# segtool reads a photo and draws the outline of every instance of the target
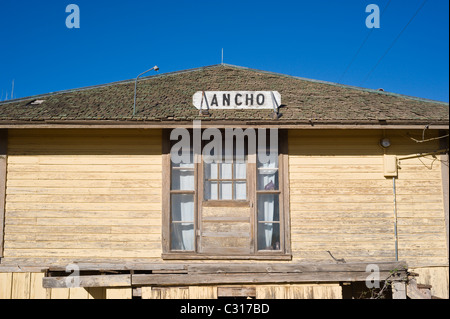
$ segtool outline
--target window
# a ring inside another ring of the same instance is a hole
[[[204,163],[204,200],[247,200],[247,161],[238,161],[234,155],[232,160],[228,161],[224,158],[220,161],[214,161],[211,163]]]
[[[168,129],[163,135],[164,141],[163,160],[163,181],[167,181],[163,190],[163,258],[176,259],[228,258],[233,259],[290,259],[290,249],[288,225],[288,194],[287,183],[280,182],[287,177],[287,157],[285,149],[287,134],[283,131],[278,133],[279,142],[275,151],[275,160],[263,161],[250,146],[246,137],[244,144],[236,143],[231,157],[226,159],[222,140],[222,154],[212,159],[202,154],[194,155],[192,143],[189,152],[189,161],[178,163],[171,161],[170,148],[179,141],[170,141],[170,133]],[[270,153],[270,139],[266,138],[266,154]],[[237,145],[244,146],[245,150],[244,155]],[[202,142],[202,152],[208,140]],[[258,138],[265,132],[258,130]],[[265,134],[269,135],[269,129]]]

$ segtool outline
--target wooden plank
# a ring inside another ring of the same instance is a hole
[[[84,288],[69,288],[69,299],[89,299],[89,295],[88,291]],[[53,289],[53,291],[61,290],[63,289]],[[41,283],[42,285],[42,282]]]
[[[143,274],[137,274],[132,276],[132,282],[133,286],[146,285],[156,285],[160,286],[218,284],[243,284],[266,283],[285,283],[308,282],[324,282],[347,281],[364,281],[368,275],[366,272],[321,272],[319,273],[284,273],[286,274],[275,273],[241,274],[243,273],[233,274],[201,274],[181,275],[177,274],[165,275],[155,274],[151,275]],[[387,278],[391,272],[380,272],[380,278]]]
[[[0,299],[11,299],[12,295],[12,289],[13,273],[9,272],[5,272],[5,273],[0,272]]]
[[[50,289],[43,288],[42,285],[42,279],[44,278],[45,274],[41,272],[42,273],[31,273],[30,286],[30,299],[50,299]]]
[[[31,249],[17,249],[9,251],[7,257],[22,257],[20,258],[33,257],[38,258],[56,256],[60,258],[81,258],[79,259],[88,258],[159,258],[161,254],[161,249],[155,250],[139,250],[135,249],[129,250],[121,249],[123,250],[113,250],[93,248],[94,249],[35,249],[29,248]]]
[[[132,288],[130,287],[128,288],[106,288],[106,299],[132,299]]]
[[[406,283],[401,281],[394,281],[392,284],[392,299],[407,299],[406,296]]]
[[[171,180],[171,168],[170,145],[170,130],[165,129],[162,132],[162,181],[168,181],[162,184],[161,210],[162,220],[161,234],[162,240],[162,250],[164,254],[170,251],[170,241],[171,235],[170,231],[171,209],[170,193],[171,187],[169,182],[167,182]],[[153,296],[151,291],[148,291],[146,296]]]
[[[81,271],[93,271],[116,270],[132,270],[155,271],[185,271],[187,272],[185,264],[177,263],[179,264],[167,263],[133,263],[131,262],[113,263],[98,262],[94,263],[85,263],[81,262],[76,264]],[[65,271],[65,267],[52,266],[54,267],[49,267],[49,271]]]
[[[236,287],[232,286],[234,287],[218,287],[217,290],[217,296],[220,297],[256,297],[256,288],[254,287]]]
[[[95,275],[91,276],[73,276],[69,278],[74,279],[79,283],[79,287],[124,287],[131,286],[131,275]],[[68,277],[43,277],[43,288],[65,288],[70,287],[70,283],[68,283]]]
[[[406,286],[406,295],[411,299],[431,299],[431,293],[429,290],[425,291],[420,290],[417,285],[417,282],[415,278],[411,278],[413,279],[410,279]]]
[[[18,266],[8,265],[4,263],[0,264],[0,273],[19,272],[27,272],[36,273],[43,272],[48,269],[48,267],[34,266],[21,266],[23,267]]]
[[[155,290],[159,290],[160,292],[159,298],[162,299],[191,299],[189,295],[190,289],[189,291],[189,287],[159,287],[154,289]]]
[[[364,263],[326,264],[311,264],[289,263],[258,263],[254,264],[238,263],[234,263],[228,264],[223,263],[219,264],[187,264],[187,270],[189,274],[211,274],[244,273],[302,273],[325,272],[365,272],[368,263]],[[381,271],[389,271],[395,269],[403,269],[407,268],[407,264],[403,261],[397,262],[378,262],[376,263],[380,270]]]
[[[217,299],[217,287],[211,286],[189,286],[189,299]]]
[[[30,297],[31,274],[31,273],[26,272],[24,273],[13,273],[12,282],[12,291],[11,298],[14,299],[29,299]]]
[[[160,289],[156,289],[153,287],[142,287],[141,290],[141,298],[144,299],[161,299],[161,291]]]
[[[66,289],[49,289],[51,290],[50,295],[50,299],[69,299],[70,297],[70,289],[68,288],[64,288]]]
[[[287,295],[286,287],[288,285],[274,285],[276,286],[268,285],[258,285],[256,289],[256,299],[287,299],[286,293]]]

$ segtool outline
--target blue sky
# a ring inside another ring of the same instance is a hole
[[[420,6],[424,0],[354,0],[238,1],[198,0],[134,1],[74,0],[34,1],[0,0],[0,100],[10,97],[13,79],[15,84],[14,98],[135,78],[140,73],[157,64],[163,73],[221,63],[221,51],[223,47],[225,63],[325,81],[364,87],[448,102],[449,98],[449,4],[448,0],[429,0],[365,82],[364,80]],[[372,31],[366,27],[366,5],[374,3],[382,9],[389,4],[381,19],[381,27]],[[80,29],[66,28],[66,6],[72,3],[80,7]],[[349,69],[344,72],[369,31],[370,37]]]

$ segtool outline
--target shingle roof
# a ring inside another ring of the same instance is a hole
[[[132,116],[134,91],[134,80],[122,81],[99,86],[59,92],[19,99],[0,103],[0,123],[29,123],[59,121],[107,121],[160,123],[178,121],[190,121],[198,119],[205,121],[233,121],[274,122],[272,110],[211,110],[209,116],[201,115],[192,103],[192,95],[198,91],[279,91],[282,98],[282,106],[277,123],[299,123],[312,121],[316,123],[377,123],[381,121],[399,124],[449,124],[449,104],[445,103],[378,91],[312,80],[224,64],[158,75],[142,78],[138,84],[137,107],[136,115]],[[30,104],[37,100],[45,100],[40,104]]]

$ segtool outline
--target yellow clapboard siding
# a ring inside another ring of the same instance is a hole
[[[77,210],[88,210],[90,209],[99,211],[102,210],[108,211],[111,210],[130,210],[143,211],[156,210],[161,209],[161,204],[152,202],[135,203],[131,202],[125,203],[61,203],[50,203],[20,202],[7,202],[6,207],[7,210],[21,210],[26,209],[35,210],[39,209],[48,210],[66,210],[68,211],[72,209]]]
[[[44,225],[37,227],[34,225],[5,225],[5,238],[10,233],[45,233],[78,234],[99,234],[97,233],[106,234],[159,234],[161,231],[161,225],[141,226],[133,226],[135,225],[127,226],[98,226],[84,225],[83,227],[75,226],[44,226]]]
[[[106,299],[132,299],[132,288],[106,288]]]
[[[134,188],[141,188],[143,187],[160,189],[162,185],[162,180],[17,180],[7,179],[7,188],[12,187],[50,187],[73,188],[97,188],[95,187],[103,188],[107,187],[116,188],[121,188],[125,187]]]
[[[45,275],[45,273],[30,273],[31,278],[30,281],[30,299],[49,299],[50,297],[50,289],[44,288],[42,286],[42,281]]]
[[[23,180],[56,180],[60,179],[65,180],[110,180],[157,180],[161,178],[161,174],[159,172],[153,173],[127,173],[105,172],[68,172],[62,171],[60,172],[8,172],[8,176],[10,179]]]
[[[11,299],[12,295],[12,289],[13,273],[0,273],[0,300],[5,299]]]
[[[398,176],[396,180],[396,197],[397,205],[399,249],[407,262],[440,263],[444,255],[445,241],[445,229],[440,162],[431,157],[407,159],[401,157],[439,149],[438,141],[418,144],[412,141],[408,134],[415,135],[420,139],[422,132],[400,131],[357,131],[359,132],[322,130],[318,131],[289,130],[289,170],[292,250],[294,260],[309,262],[331,260],[325,250],[330,250],[338,258],[343,257],[347,260],[360,261],[388,259],[394,257],[394,200],[392,179],[383,177],[383,150],[378,144],[380,139],[385,136],[390,138],[392,145],[386,152],[397,156],[399,160]]]
[[[97,242],[95,236],[92,236],[91,241],[79,241],[71,240],[70,242],[52,241],[36,241],[31,243],[29,242],[8,242],[4,245],[6,249],[31,249],[29,248],[38,249],[105,249],[109,249],[113,250],[120,249],[124,250],[139,249],[143,249],[156,250],[160,248],[161,244],[160,242],[118,242],[111,240],[107,242],[103,242],[97,239]]]
[[[160,257],[162,251],[159,249],[154,250],[144,249],[117,250],[113,249],[67,249],[63,248],[59,249],[47,248],[49,249],[23,249],[5,250],[5,258],[14,257],[34,257],[38,258],[47,257],[62,257],[60,258],[68,257],[73,258],[77,257],[84,258],[154,258]]]
[[[153,258],[159,257],[161,253],[161,240],[162,130],[11,130],[9,137],[8,172],[5,221],[5,256],[13,258],[17,257],[44,258],[74,257],[85,258],[134,258],[138,257]],[[66,293],[61,292],[61,296],[66,297]]]
[[[117,194],[109,195],[101,194],[103,195],[73,195],[69,194],[57,195],[46,195],[29,194],[25,195],[7,195],[7,202],[36,202],[73,203],[119,203],[121,202],[126,203],[131,201],[134,203],[150,203],[158,200],[158,196],[144,195],[135,194],[129,195],[121,195]]]
[[[13,273],[12,280],[12,288],[11,299],[30,299],[31,274],[27,272],[15,272],[17,273]]]
[[[63,155],[34,155],[15,155],[8,158],[8,164],[11,165],[82,165],[158,165],[163,161],[159,156],[155,155],[151,156],[137,155],[111,155],[107,156],[89,155],[90,154],[73,156]]]
[[[158,198],[161,194],[162,190],[159,188],[123,188],[75,188],[71,187],[67,188],[57,187],[8,187],[6,194],[9,195],[22,195],[26,194],[33,195],[73,195],[77,194],[98,195],[152,195]]]
[[[126,173],[144,173],[161,172],[161,164],[155,163],[145,165],[144,164],[138,165],[111,165],[99,164],[95,165],[91,164],[80,165],[64,164],[57,165],[41,164],[29,165],[31,164],[10,164],[10,167],[8,169],[9,172],[43,172],[47,173],[64,171],[65,172],[81,172],[85,173],[92,172],[103,172]]]
[[[142,234],[138,237],[134,234],[78,234],[66,234],[54,233],[50,234],[34,233],[9,233],[7,237],[8,241],[12,243],[21,243],[31,241],[60,241],[64,242],[66,241],[70,242],[75,241],[82,242],[86,242],[90,241],[95,242],[99,241],[114,242],[148,242],[161,243],[161,235],[148,233],[149,234]]]
[[[160,213],[161,212],[157,210],[153,211],[58,211],[36,210],[9,210],[4,214],[9,218],[65,218],[69,217],[74,218],[105,218],[118,219],[122,218],[135,219],[133,218],[140,219],[144,218],[149,219],[161,219]]]
[[[432,295],[440,298],[449,299],[449,270],[448,266],[446,267],[427,267],[415,268],[411,269],[412,272],[420,274],[416,278],[418,284],[424,284],[431,285],[431,291]]]
[[[146,218],[138,219],[134,218],[130,219],[123,218],[119,219],[111,219],[103,220],[99,218],[9,218],[5,223],[5,225],[33,225],[40,226],[38,225],[53,226],[112,226],[157,226],[161,225],[160,219],[144,219]]]

